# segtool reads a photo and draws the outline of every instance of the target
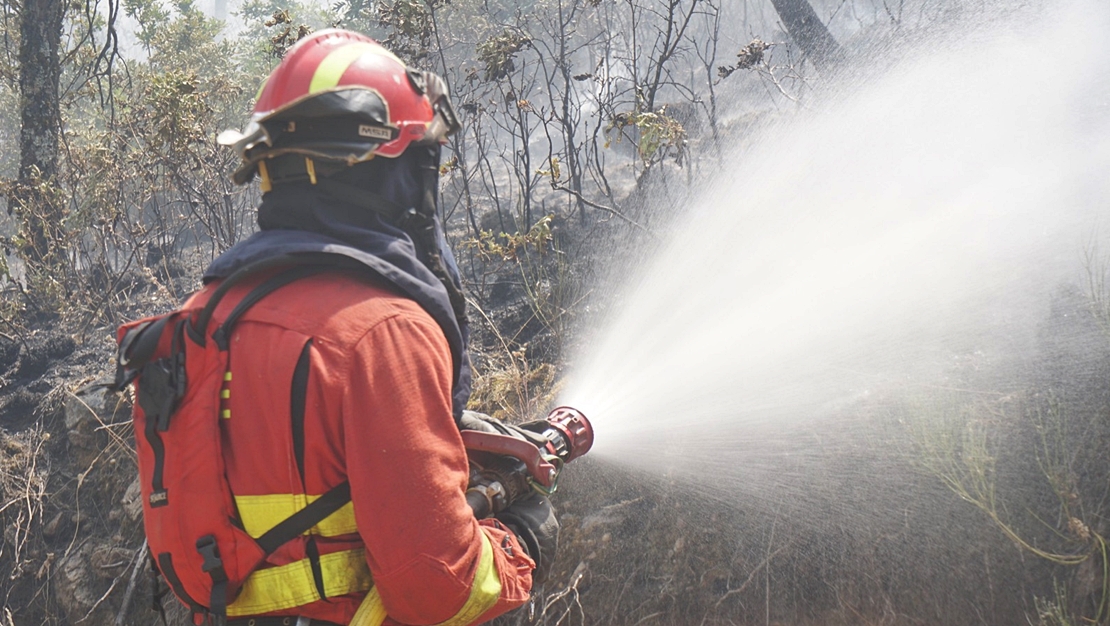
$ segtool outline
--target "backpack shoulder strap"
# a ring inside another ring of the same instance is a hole
[[[218,328],[211,334],[220,350],[227,350],[229,338],[232,330],[239,319],[246,311],[272,292],[297,280],[329,270],[330,268],[320,265],[302,265],[280,272],[261,283],[240,300]]]
[[[196,333],[203,340],[204,333],[219,302],[233,285],[256,273],[278,267],[283,269],[256,286],[240,300],[211,336],[220,350],[227,350],[232,329],[244,313],[269,294],[297,280],[323,272],[347,269],[346,263],[336,263],[336,255],[329,255],[323,259],[319,254],[278,257],[246,266],[225,279],[207,303],[190,332]],[[350,502],[350,482],[344,481],[278,524],[256,540],[268,556],[284,544],[301,535]]]
[[[298,279],[324,270],[319,258],[310,258],[306,255],[284,255],[245,266],[227,278],[215,291],[199,314],[196,324],[186,324],[185,331],[200,345],[204,346],[206,328],[217,306],[232,287],[259,272],[278,267],[292,267],[291,271],[281,272],[254,289],[239,303],[218,331],[217,342],[221,350],[226,349],[226,337],[234,323],[245,311],[271,292]],[[128,330],[120,340],[117,355],[117,373],[112,387],[118,391],[130,384],[154,355],[168,324],[175,312],[171,312],[155,319],[144,322]]]
[[[281,272],[254,289],[258,294],[250,293],[237,305],[233,314],[238,311],[236,318],[268,293],[288,283],[308,275],[325,271],[363,267],[356,260],[347,258],[340,255],[323,252],[321,253],[306,253],[288,254],[267,258],[247,264],[235,271],[224,279],[209,299],[192,324],[187,324],[187,333],[198,345],[205,346],[207,329],[216,308],[230,289],[244,280],[264,271],[279,268],[292,270],[312,266],[313,270],[303,274],[296,274],[284,280],[277,280],[291,272]],[[261,287],[269,287],[264,292]],[[243,306],[244,301],[249,303]]]

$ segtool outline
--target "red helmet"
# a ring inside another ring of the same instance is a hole
[[[233,178],[242,185],[253,177],[260,161],[291,153],[329,162],[350,165],[379,156],[391,158],[401,155],[411,143],[440,143],[460,126],[451,106],[444,81],[435,74],[408,68],[401,60],[372,39],[350,31],[331,29],[311,34],[295,44],[262,85],[246,132],[223,131],[217,141],[236,148],[244,162]]]

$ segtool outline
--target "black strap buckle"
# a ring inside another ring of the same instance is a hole
[[[196,543],[197,551],[201,554],[204,559],[202,566],[202,570],[216,580],[220,577],[226,581],[226,573],[223,569],[222,559],[220,558],[217,544],[214,535],[208,535],[199,539]]]
[[[210,576],[213,583],[210,596],[209,611],[214,618],[216,624],[221,625],[226,622],[227,596],[229,580],[220,557],[218,548],[214,535],[207,535],[197,540],[196,547],[204,559],[202,570]]]

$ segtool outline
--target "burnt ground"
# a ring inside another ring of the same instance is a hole
[[[0,393],[0,435],[4,452],[0,466],[0,485],[4,498],[5,543],[0,558],[0,569],[11,572],[2,585],[11,621],[17,624],[113,623],[136,564],[142,537],[135,466],[131,449],[128,411],[118,410],[119,398],[91,385],[106,380],[112,373],[111,359],[113,342],[107,329],[79,342],[60,331],[39,330],[17,341],[4,340]]]
[[[586,458],[569,468],[555,500],[563,523],[562,545],[555,570],[536,612],[537,622],[552,624],[678,624],[883,625],[1060,624],[1045,617],[1044,601],[1071,603],[1074,614],[1095,617],[1104,580],[1094,558],[1077,567],[1053,565],[1018,548],[976,508],[961,500],[895,446],[870,443],[907,440],[882,400],[854,407],[841,435],[825,439],[824,454],[784,469],[776,485],[784,494],[809,489],[805,506],[779,501],[714,501],[679,481],[635,473]],[[42,329],[18,338],[0,337],[0,517],[5,529],[0,555],[0,589],[5,605],[0,624],[150,624],[156,621],[144,551],[127,399],[94,386],[112,376],[113,332],[104,327],[77,338],[60,330]],[[1028,371],[984,373],[961,382],[989,387],[998,376],[1017,376],[1030,406],[1065,405],[1076,435],[1066,441],[1074,461],[1074,491],[1088,530],[1105,536],[1104,499],[1107,481],[1110,345],[1083,295],[1074,289],[1062,289],[1041,332],[1039,353]],[[1008,495],[1010,511],[1054,512],[1056,496],[1039,469],[1036,428],[1018,427],[992,434],[1000,443],[998,490]],[[1071,520],[1014,522],[1036,544],[1080,552],[1085,544],[1074,537],[1060,544]],[[535,324],[530,306],[519,299],[497,309],[497,321]],[[543,404],[543,380],[525,380],[535,409]],[[543,347],[559,341],[540,327],[527,343]],[[187,624],[184,612],[169,600],[170,624]],[[544,349],[517,346],[538,364]],[[865,484],[843,478],[862,474],[877,477]],[[494,352],[480,357],[495,365],[505,359]],[[503,621],[526,623],[525,611]],[[491,367],[486,375],[512,377]],[[478,336],[495,346],[496,336]]]
[[[144,541],[128,399],[103,387],[114,378],[115,326],[89,327],[86,317],[76,322],[63,316],[27,320],[11,334],[0,337],[0,497],[0,521],[6,529],[0,551],[0,591],[5,605],[0,624],[128,624],[153,623],[149,570],[143,552]],[[172,294],[189,292],[195,279],[178,271],[175,276],[130,275],[104,310],[121,319],[134,319],[170,309],[176,300]]]

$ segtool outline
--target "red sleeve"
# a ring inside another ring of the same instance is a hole
[[[514,537],[492,521],[477,522],[465,501],[468,466],[464,448],[451,412],[452,361],[443,333],[431,320],[403,312],[376,325],[358,343],[350,364],[350,380],[344,396],[343,413],[347,468],[358,529],[367,547],[367,561],[390,619],[406,624],[435,624],[453,618],[468,602],[483,548],[483,531],[489,539],[501,588],[500,596],[478,621],[485,621],[528,601],[533,565]]]

